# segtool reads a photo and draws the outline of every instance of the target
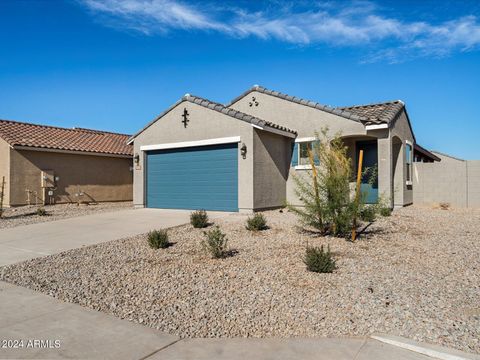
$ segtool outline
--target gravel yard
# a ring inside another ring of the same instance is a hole
[[[147,246],[145,235],[83,248],[2,268],[0,274],[3,280],[34,289],[66,301],[72,302],[124,318],[183,337],[268,337],[365,335],[381,332],[448,346],[471,352],[480,352],[480,211],[444,210],[410,207],[393,212],[393,216],[382,219],[369,228],[369,234],[354,244],[338,238],[313,237],[295,227],[296,219],[292,213],[275,211],[265,212],[270,229],[259,233],[248,232],[244,227],[245,215],[234,215],[215,221],[228,235],[230,248],[238,251],[234,256],[219,260],[211,259],[201,251],[200,241],[204,233],[187,225],[171,229],[169,233],[173,246],[166,249],[152,250]],[[301,259],[307,242],[311,245],[329,244],[337,260],[338,269],[332,274],[319,274],[307,272]]]
[[[3,215],[0,219],[0,229],[50,221],[86,215],[95,213],[115,211],[130,208],[132,208],[132,202],[111,202],[109,203],[103,203],[88,205],[84,204],[80,205],[74,204],[65,204],[49,205],[44,207],[47,213],[47,216],[38,216],[36,212],[39,206],[24,206],[4,209]]]

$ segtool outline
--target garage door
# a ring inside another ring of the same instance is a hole
[[[237,143],[192,147],[176,149],[156,150],[147,152],[146,169],[146,206],[152,208],[191,209],[200,209],[224,211],[238,211],[238,158]]]

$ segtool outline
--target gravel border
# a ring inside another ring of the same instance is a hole
[[[42,206],[37,206],[33,205],[8,208],[4,209],[3,215],[0,219],[0,229],[10,228],[20,226],[69,218],[97,213],[109,212],[133,208],[132,202],[104,202],[106,203],[90,204],[84,204],[80,205],[74,204],[61,204]],[[43,208],[47,211],[47,216],[38,216],[36,212],[38,208]]]
[[[332,237],[315,237],[299,231],[293,213],[273,211],[265,212],[270,230],[254,233],[245,230],[245,215],[229,216],[215,221],[228,236],[230,248],[239,252],[234,256],[219,260],[210,259],[199,247],[204,232],[187,225],[169,229],[172,246],[166,249],[153,250],[146,245],[146,234],[74,250],[5,267],[0,270],[0,279],[45,293],[65,301],[75,303],[183,337],[275,337],[364,336],[376,333],[385,333],[473,352],[480,352],[480,226],[480,211],[444,210],[410,207],[398,210],[390,217],[381,219],[369,228],[369,232],[355,243]],[[329,244],[337,260],[338,269],[332,274],[319,274],[307,272],[301,260],[306,242],[313,245]]]

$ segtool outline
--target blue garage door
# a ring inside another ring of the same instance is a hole
[[[146,206],[152,208],[189,209],[200,209],[224,211],[238,211],[238,158],[237,143],[152,151],[147,152],[146,169]]]

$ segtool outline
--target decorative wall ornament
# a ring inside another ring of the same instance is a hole
[[[258,106],[259,104],[259,103],[256,99],[256,97],[252,96],[252,101],[249,102],[249,106],[252,107],[253,105]]]
[[[242,143],[242,145],[240,149],[241,153],[243,159],[246,159],[247,149],[247,145],[246,147],[245,143]]]
[[[184,128],[186,128],[189,121],[188,116],[190,115],[185,107],[182,115],[181,115],[183,118],[184,119],[180,122],[182,122],[184,126]]]

